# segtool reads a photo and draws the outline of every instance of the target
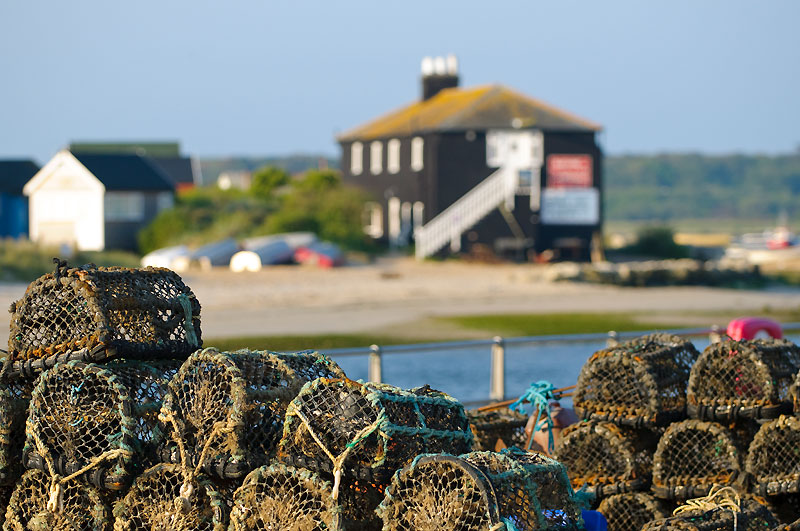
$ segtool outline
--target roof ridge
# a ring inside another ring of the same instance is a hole
[[[442,122],[439,126],[446,127],[451,126],[451,124],[457,124],[460,119],[468,113],[478,107],[487,100],[500,89],[502,89],[502,86],[498,84],[490,84],[474,87],[471,91],[486,90],[478,98],[469,105],[453,114]]]
[[[502,86],[503,89],[530,102],[531,103],[536,106],[541,107],[557,115],[566,120],[577,122],[591,129],[600,130],[603,128],[599,123],[591,121],[539,99],[532,97],[508,87]]]

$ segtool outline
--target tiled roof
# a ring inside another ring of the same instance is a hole
[[[79,154],[72,154],[84,166],[99,180],[103,183],[107,191],[157,191],[161,190],[172,191],[175,187],[171,178],[146,157],[128,154]]]
[[[40,169],[33,161],[27,160],[0,160],[0,192],[15,195],[23,195],[22,190],[24,186]]]
[[[337,136],[338,141],[365,140],[390,137],[400,137],[434,131],[482,130],[497,128],[510,128],[514,125],[525,128],[533,127],[545,130],[561,130],[593,132],[601,129],[600,125],[519,93],[501,85],[490,85],[466,89],[456,88],[445,89],[429,100],[416,102]]]

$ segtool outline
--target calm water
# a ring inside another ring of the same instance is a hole
[[[406,389],[427,384],[434,388],[445,392],[464,402],[485,401],[489,395],[490,347],[482,346],[449,351],[445,350],[428,352],[389,354],[383,355],[383,378],[385,382]],[[533,381],[549,380],[556,388],[575,384],[582,365],[596,351],[605,347],[605,341],[596,341],[526,346],[511,346],[506,348],[506,397],[520,396]],[[367,379],[368,356],[333,356],[351,379]],[[691,340],[700,352],[708,345],[708,338],[698,337]],[[796,343],[800,341],[800,334],[787,337]],[[569,404],[570,400],[565,398],[564,403]]]

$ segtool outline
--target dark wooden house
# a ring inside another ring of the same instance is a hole
[[[31,160],[0,160],[0,238],[23,238],[28,236],[28,198],[23,195],[23,186],[39,171],[39,167]]]
[[[456,61],[452,57],[423,60],[422,99],[337,136],[342,149],[341,167],[346,181],[366,189],[375,198],[365,213],[365,230],[375,238],[386,239],[393,247],[415,243],[418,258],[445,252],[488,250],[499,255],[522,258],[543,257],[580,260],[589,259],[591,243],[600,239],[602,223],[602,154],[595,137],[601,126],[500,85],[460,88]]]

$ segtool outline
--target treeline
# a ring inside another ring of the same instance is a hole
[[[751,155],[712,156],[697,154],[677,154],[608,156],[605,160],[605,211],[607,220],[624,220],[663,223],[683,219],[761,219],[774,221],[782,213],[790,219],[800,218],[800,152],[791,154],[771,156]]]

